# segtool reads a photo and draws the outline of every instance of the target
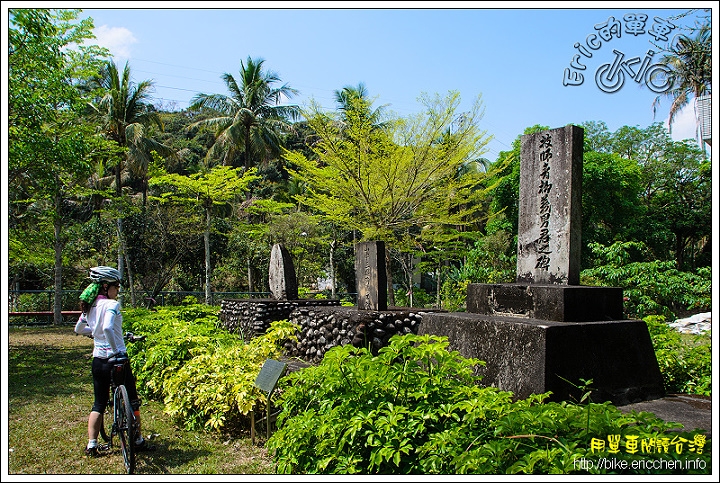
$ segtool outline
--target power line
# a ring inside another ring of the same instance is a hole
[[[140,72],[153,75],[183,80],[202,82],[215,85],[219,88],[227,88],[221,82],[185,76],[148,71],[137,68],[134,72]],[[328,95],[305,95],[306,100],[313,99],[323,101],[322,100],[335,102],[335,97],[330,95],[336,91],[303,85],[297,85],[296,87],[302,94],[302,89],[306,88],[312,91],[328,92]],[[133,60],[183,69],[212,73],[221,76],[219,72],[194,67],[184,66],[138,58]],[[391,110],[408,113],[416,112],[416,109],[400,105],[399,107],[394,103],[392,99],[383,99],[382,105],[387,105]],[[169,90],[196,93],[201,93],[196,89],[191,89],[161,84],[154,84],[155,87]],[[165,97],[155,97],[156,100],[167,103],[189,106],[191,102],[190,100],[173,99]],[[499,144],[509,149],[512,149],[510,145],[500,140],[494,134],[491,142]],[[500,152],[490,147],[486,146],[488,153],[498,156]],[[483,120],[480,122],[486,124],[496,132],[498,128],[492,123]],[[326,110],[331,110],[335,108],[335,105],[329,106],[323,103],[319,107]]]

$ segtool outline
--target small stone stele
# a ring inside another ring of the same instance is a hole
[[[281,244],[275,244],[272,248],[269,266],[269,285],[270,291],[274,299],[279,300],[293,300],[298,298],[298,285],[294,267],[291,256],[287,249]]]
[[[383,241],[372,241],[370,242],[362,242],[356,244],[355,257],[355,265],[357,289],[358,296],[357,301],[357,306],[359,310],[387,310],[387,277],[385,267],[385,246]]]

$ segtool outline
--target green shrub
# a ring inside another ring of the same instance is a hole
[[[412,306],[420,308],[429,308],[434,306],[435,302],[435,298],[433,294],[430,294],[422,288],[415,286],[413,289],[413,302]],[[395,305],[399,307],[410,307],[410,296],[405,288],[401,288],[394,291]]]
[[[477,241],[472,249],[467,252],[464,262],[458,267],[454,267],[449,270],[441,286],[441,298],[442,308],[451,311],[465,311],[467,290],[468,283],[486,283],[490,284],[514,282],[516,277],[516,257],[512,234],[507,231],[501,229]]]
[[[30,312],[37,311],[53,311],[53,300],[47,293],[23,293],[16,297],[12,310],[21,312],[26,311]]]
[[[711,396],[712,368],[711,338],[709,332],[701,335],[687,334],[682,334],[667,324],[663,316],[649,316],[643,319],[647,324],[653,344],[658,364],[664,380],[665,388],[668,393],[685,393]]]
[[[246,342],[239,336],[229,332],[220,325],[217,315],[219,308],[199,304],[177,307],[161,307],[155,313],[144,309],[126,309],[129,330],[138,335],[146,335],[146,340],[130,344],[128,348],[140,389],[146,396],[164,400],[165,412],[187,429],[204,429],[230,432],[247,424],[249,412],[256,403],[264,405],[266,396],[254,387],[254,381],[266,359],[279,357],[284,340],[294,337],[297,327],[286,321],[274,322],[266,334]]]
[[[464,312],[466,309],[466,304],[467,288],[471,281],[466,279],[461,280],[451,276],[442,283],[441,292],[441,298],[442,308],[451,312]]]
[[[545,403],[546,393],[513,402],[512,393],[481,385],[473,370],[481,361],[463,358],[457,351],[448,351],[446,337],[409,335],[391,337],[390,343],[374,356],[365,349],[343,346],[330,349],[319,366],[302,369],[281,379],[278,403],[283,409],[278,418],[278,429],[267,442],[268,449],[273,451],[279,474],[539,474],[604,473],[599,467],[583,467],[581,461],[611,455],[613,448],[598,445],[614,436],[625,443],[635,437],[655,441],[659,433],[679,426],[661,420],[648,413],[623,414],[610,404]],[[644,459],[678,459],[677,453],[641,454]],[[704,446],[704,434],[681,433],[688,440]],[[639,459],[633,453],[627,453],[622,458]],[[658,472],[639,469],[629,473]],[[705,471],[709,471],[709,456],[700,456],[708,461]]]
[[[586,285],[609,286],[621,287],[625,298],[624,311],[627,316],[640,318],[650,315],[662,315],[673,319],[677,313],[710,311],[711,303],[711,274],[710,267],[699,268],[694,272],[686,272],[677,270],[673,261],[645,260],[647,248],[640,242],[617,242],[608,247],[597,244],[590,244],[595,258],[595,267],[581,271],[581,284]]]

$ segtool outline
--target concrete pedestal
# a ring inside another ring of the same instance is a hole
[[[509,316],[564,322],[581,322],[623,319],[623,299],[622,289],[618,287],[603,287],[572,285],[531,284],[515,283],[513,284],[468,284],[467,295],[467,312],[487,315]]]
[[[595,402],[609,401],[617,405],[664,397],[664,386],[646,324],[639,320],[619,320],[575,322],[566,322],[466,313],[428,313],[423,318],[417,333],[448,336],[450,350],[456,350],[465,357],[479,359],[487,363],[484,367],[478,365],[477,374],[483,377],[482,384],[513,392],[517,399],[552,391],[552,401],[579,400],[584,391],[574,386],[583,386],[581,379],[593,379],[589,385],[592,390],[591,399]]]

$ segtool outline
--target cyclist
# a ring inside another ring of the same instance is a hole
[[[117,298],[122,281],[119,271],[109,266],[98,266],[90,269],[89,277],[91,282],[80,296],[81,315],[74,329],[77,334],[89,336],[94,340],[92,368],[94,391],[94,401],[88,420],[88,443],[85,449],[85,454],[92,457],[98,456],[98,437],[102,420],[108,401],[112,367],[114,363],[128,360],[127,352],[123,337],[122,318],[120,303]],[[139,409],[141,402],[137,395],[136,382],[128,363],[125,371],[126,375],[125,385],[138,423],[138,437],[134,450],[143,451],[154,449],[143,437],[140,428],[140,418]]]

